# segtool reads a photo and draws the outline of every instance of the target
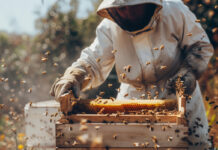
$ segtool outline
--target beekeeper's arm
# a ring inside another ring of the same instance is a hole
[[[90,87],[90,86],[95,87],[99,86],[99,85],[105,81],[112,69],[114,65],[114,56],[112,53],[113,48],[112,46],[112,42],[111,38],[109,25],[108,20],[103,20],[99,25],[97,28],[96,33],[96,37],[93,43],[88,47],[83,50],[79,59],[68,68],[67,69],[64,74],[61,78],[56,80],[51,89],[51,95],[55,96],[56,100],[58,100],[61,95],[69,91],[71,89],[75,97],[79,97],[80,90],[84,90]]]
[[[213,48],[207,36],[207,35],[199,22],[195,16],[189,9],[187,6],[186,6],[181,2],[178,9],[175,10],[177,15],[177,25],[176,25],[178,33],[177,36],[178,36],[180,49],[182,50],[183,57],[184,59],[180,69],[177,74],[170,79],[168,83],[168,87],[172,92],[175,89],[174,84],[175,86],[175,81],[178,77],[180,74],[182,81],[183,79],[184,83],[186,94],[191,95],[193,92],[196,86],[196,80],[199,79],[204,72],[207,68],[210,59],[213,54],[214,49]]]

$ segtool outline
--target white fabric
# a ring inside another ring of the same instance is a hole
[[[102,10],[103,9],[115,7],[118,7],[134,5],[146,3],[153,3],[157,5],[162,5],[162,0],[104,0],[100,5],[98,9],[98,11]]]
[[[149,90],[154,97],[155,90],[159,92],[159,98],[176,98],[176,95],[168,95],[166,90],[162,91],[161,89],[165,87],[166,82],[178,69],[180,64],[182,63],[180,58],[182,49],[183,47],[191,45],[198,41],[207,42],[209,46],[202,49],[199,53],[206,65],[213,54],[213,49],[207,36],[200,24],[195,22],[196,18],[182,2],[178,0],[164,0],[161,4],[161,0],[154,0],[153,2],[158,3],[158,5],[162,5],[162,9],[156,15],[159,17],[152,24],[152,30],[141,33],[137,35],[129,33],[123,30],[114,22],[108,19],[104,19],[97,28],[95,41],[88,47],[82,51],[81,56],[72,66],[80,67],[82,63],[88,63],[91,67],[88,72],[92,77],[89,86],[96,87],[103,83],[108,76],[114,65],[115,65],[119,80],[121,83],[121,90],[116,98],[121,99],[139,98],[142,94],[146,95]],[[187,103],[187,108],[189,123],[189,127],[193,129],[197,116],[201,119],[201,123],[204,128],[199,127],[195,129],[197,132],[192,134],[192,141],[205,143],[203,145],[207,146],[208,132],[207,134],[208,125],[199,85],[198,84],[192,96],[190,103]],[[136,4],[150,2],[151,0],[126,0],[104,0],[99,9],[103,9],[107,7],[122,5]],[[125,72],[123,68],[128,65],[132,66],[130,73]],[[119,74],[126,73],[126,78],[123,80]],[[167,69],[161,69],[161,66],[167,66]],[[200,135],[200,138],[195,138],[195,134]],[[152,89],[150,85],[156,85],[156,87]],[[163,50],[160,50],[161,45],[164,45]],[[118,50],[114,55],[112,50]],[[140,86],[143,90],[141,91],[137,90]],[[123,97],[126,93],[130,94],[126,97]],[[192,33],[192,36],[187,36],[188,33]],[[95,61],[100,57],[100,62]],[[155,50],[152,48],[159,48],[159,50]],[[202,67],[200,63],[198,67]]]

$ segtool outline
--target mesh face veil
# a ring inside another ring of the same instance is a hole
[[[151,29],[154,23],[158,18],[159,11],[162,9],[162,0],[111,0],[103,0],[98,9],[97,12],[98,15],[104,18],[106,18],[114,22],[121,28],[129,33],[134,35],[147,31]]]
[[[143,29],[150,21],[152,17],[157,6],[154,4],[149,3],[149,4],[136,5],[132,6],[127,6],[121,7],[115,8],[117,7],[107,9],[108,13],[119,26],[124,30],[131,32]]]

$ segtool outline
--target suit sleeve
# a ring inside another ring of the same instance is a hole
[[[195,16],[189,9],[187,6],[185,6],[181,1],[179,7],[182,9],[179,9],[181,18],[182,18],[181,25],[178,27],[182,28],[178,31],[180,31],[180,45],[184,55],[184,65],[192,70],[196,77],[198,79],[203,73],[207,68],[209,61],[212,56],[214,51],[213,47],[210,42],[207,35],[199,22]]]
[[[85,71],[90,78],[90,80],[88,84],[82,89],[84,90],[90,87],[96,87],[103,83],[106,79],[111,71],[114,65],[114,56],[112,53],[113,48],[111,36],[110,27],[110,23],[108,20],[104,19],[98,26],[96,30],[96,37],[93,43],[88,47],[83,50],[82,50],[80,58],[74,63],[71,65],[73,66],[81,69]]]

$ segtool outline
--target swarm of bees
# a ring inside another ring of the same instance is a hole
[[[30,93],[34,92],[35,88],[26,84],[30,81],[26,79],[20,79],[22,80],[17,82],[24,86],[26,86],[30,89],[26,89],[23,91]],[[216,111],[218,107],[218,106],[215,99],[206,97],[206,101],[210,106],[212,108]],[[39,57],[39,58],[38,62],[45,63],[49,61],[49,59],[48,55],[50,55],[51,51],[47,51],[42,55],[44,56]],[[87,135],[86,136],[85,134],[78,137],[78,141],[74,140],[73,145],[77,145],[79,141],[83,143],[85,143],[87,139]],[[132,68],[133,67],[129,65],[124,68],[125,74],[124,72],[121,76],[124,80],[126,78],[126,74],[125,73],[127,73],[131,72]],[[7,98],[7,101],[11,103],[15,103],[17,102],[17,98],[15,98],[13,89],[10,91],[12,94],[11,98]],[[0,83],[8,83],[12,82],[13,78],[12,80],[10,77],[0,77]],[[17,114],[10,110],[7,112],[11,112],[8,114],[12,116],[13,117],[6,119],[9,120],[18,120],[16,119],[20,117]],[[136,142],[132,144],[137,147],[140,146],[144,146],[142,145],[148,146],[149,144],[148,142],[142,143]],[[142,110],[141,112],[133,113],[134,114],[154,114],[154,112],[151,112],[147,110]],[[196,127],[202,127],[201,120],[198,116],[195,123]],[[178,89],[181,93],[182,94],[184,93],[184,89],[181,83],[183,82],[178,82]],[[194,21],[197,23],[204,23],[207,21],[206,16],[205,18],[197,19]],[[166,48],[164,45],[160,45],[160,46],[153,48],[153,50],[163,50]],[[7,69],[9,66],[3,60],[1,66],[1,69]],[[7,109],[10,107],[6,104],[0,104],[0,110]],[[207,16],[211,18],[215,14],[213,10],[208,11]],[[81,132],[83,131],[87,131],[86,128],[85,124],[81,124]],[[57,114],[49,115],[48,112],[45,112],[45,116],[52,117],[50,118],[57,116]],[[98,142],[102,139],[101,138],[97,137],[95,141],[96,141],[94,145],[97,143],[97,145],[102,142]],[[40,71],[41,75],[47,75],[47,70],[43,69],[45,71]],[[213,27],[212,32],[214,35],[217,31],[217,27]],[[189,37],[193,36],[194,33],[185,33],[185,35]],[[70,122],[66,119],[62,119],[61,123],[68,123]],[[55,67],[58,67],[58,63],[55,62],[51,64]],[[167,69],[167,66],[161,66],[160,69],[163,70]],[[208,6],[211,2],[212,1],[207,0],[205,2]],[[30,101],[28,106],[32,107],[33,103],[34,102]],[[114,134],[113,138],[116,140],[118,136],[117,134]],[[173,141],[173,137],[169,137],[167,141]],[[115,54],[116,54],[118,50],[114,50],[110,53]],[[161,130],[166,131],[167,127],[163,126]],[[17,133],[17,131],[14,127],[12,130],[13,133]],[[143,94],[142,93],[141,98],[145,98],[147,94]],[[212,7],[217,10],[218,6],[216,4]],[[101,62],[101,58],[97,58],[99,59],[96,59],[96,62]],[[100,92],[99,95],[102,96],[106,93],[104,92]],[[157,144],[155,144],[155,148],[161,147]],[[161,110],[160,114],[165,114],[165,112]],[[146,66],[147,65],[151,64],[151,62],[146,62]],[[148,98],[151,98],[151,94],[148,93]],[[200,136],[197,134],[193,135],[198,138]],[[199,8],[203,6],[204,5],[200,4],[198,6]],[[112,87],[112,84],[108,84],[108,87]],[[116,99],[112,97],[110,99],[114,101]],[[96,130],[97,130],[101,127],[97,126],[96,126]],[[52,122],[55,121],[52,119],[48,119]],[[117,91],[120,92],[120,90],[118,87]],[[124,96],[128,96],[127,92]],[[119,113],[117,113],[117,117],[119,117]],[[186,0],[187,3],[191,0]],[[139,88],[138,91],[139,91],[143,90]],[[203,35],[204,38],[207,35]],[[156,94],[157,97],[158,93],[154,93]],[[180,132],[176,130],[175,132]],[[216,125],[218,122],[215,122]],[[156,87],[152,87],[150,88],[154,88]],[[165,89],[161,89],[162,91]],[[152,131],[152,127],[150,127],[151,129]],[[217,57],[216,60],[218,60]]]

